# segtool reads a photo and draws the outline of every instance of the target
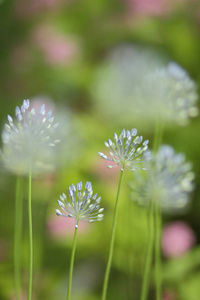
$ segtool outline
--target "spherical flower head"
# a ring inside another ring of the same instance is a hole
[[[45,112],[45,105],[42,105],[38,108],[30,107],[30,100],[24,100],[21,108],[17,107],[15,111],[16,121],[8,114],[8,124],[6,124],[2,132],[2,141],[3,143],[1,155],[5,168],[17,175],[27,175],[31,171],[33,175],[35,175],[50,171],[54,168],[53,162],[55,153],[54,147],[61,141],[53,139],[53,134],[59,124],[54,122],[54,117],[51,111]]]
[[[194,117],[198,115],[197,101],[198,97],[197,86],[186,71],[175,62],[164,62],[157,53],[139,48],[125,45],[114,49],[106,61],[99,69],[94,83],[92,92],[97,101],[98,109],[102,111],[108,118],[112,117],[112,119],[125,124],[130,124],[133,118],[136,122],[140,123],[144,126],[149,126],[159,119],[169,125],[175,123],[179,125],[184,125],[188,123],[190,117]]]
[[[134,171],[138,169],[145,170],[147,169],[142,166],[143,162],[150,159],[150,153],[148,150],[147,152],[149,140],[145,140],[143,143],[143,137],[137,135],[137,129],[133,128],[131,131],[123,129],[119,137],[115,132],[113,136],[115,143],[110,139],[104,144],[110,151],[111,159],[101,152],[97,152],[102,158],[116,163],[114,166],[108,165],[108,168],[111,168],[115,166],[120,166],[123,171],[125,166],[129,170]]]
[[[159,203],[163,211],[174,213],[173,212],[181,211],[187,207],[189,203],[189,197],[194,188],[193,179],[194,181],[194,174],[191,170],[191,164],[186,162],[184,154],[176,154],[174,150],[171,146],[163,145],[159,149],[156,155],[154,155],[152,161],[148,165],[148,171],[144,174],[136,174],[133,183],[131,184],[132,192],[132,198],[140,204],[148,206],[150,201]]]
[[[91,182],[86,182],[84,191],[82,191],[82,186],[83,188],[82,182],[79,182],[76,187],[73,184],[70,186],[68,191],[69,197],[67,197],[65,193],[62,193],[62,195],[60,195],[60,199],[57,201],[59,205],[64,213],[60,213],[62,212],[56,208],[56,213],[58,216],[62,216],[66,217],[75,218],[77,222],[76,221],[76,228],[78,227],[77,223],[78,221],[82,220],[83,221],[93,223],[91,222],[99,221],[103,220],[104,215],[102,213],[104,209],[105,208],[100,208],[101,197],[100,197],[96,194],[93,195],[92,185]]]

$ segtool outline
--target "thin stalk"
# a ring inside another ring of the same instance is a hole
[[[156,227],[157,226],[153,224],[155,220],[154,219],[154,214],[155,206],[150,199],[150,203],[148,209],[148,235],[149,233],[146,258],[144,270],[144,275],[143,279],[142,288],[141,300],[146,300],[148,295],[149,286],[150,278],[150,272],[151,268],[152,260],[154,245],[154,238]],[[157,118],[155,124],[155,132],[153,146],[153,152],[156,153],[158,149],[162,142],[162,140],[164,129],[164,122]],[[156,268],[160,268],[158,267],[161,266],[161,259],[160,261],[160,265]]]
[[[23,195],[23,178],[20,176],[18,176],[16,182],[16,194],[15,198],[16,202],[15,207],[15,220],[14,241],[14,280],[15,286],[16,300],[20,300],[21,288],[21,276],[20,272],[21,258],[21,248],[22,228],[22,215],[23,205],[22,201]]]
[[[31,300],[32,294],[32,285],[33,267],[33,245],[32,228],[32,212],[31,201],[31,197],[32,191],[31,193],[32,185],[32,175],[31,170],[30,168],[29,174],[28,185],[29,189],[28,196],[28,209],[29,227],[29,278],[28,295],[28,300]]]
[[[77,236],[78,226],[78,220],[76,220],[76,224],[74,234],[74,236],[72,250],[70,265],[69,276],[68,285],[67,296],[67,300],[70,300],[71,298],[71,293],[72,279],[73,271],[74,261],[76,245]]]
[[[144,271],[143,279],[142,288],[141,300],[146,300],[148,295],[149,285],[150,277],[150,273],[153,255],[154,239],[154,231],[153,216],[154,218],[153,211],[153,205],[151,200],[149,204],[148,219],[148,243]]]
[[[111,265],[113,255],[114,245],[115,235],[116,229],[117,219],[119,204],[119,198],[120,190],[123,174],[124,171],[121,168],[121,171],[119,181],[118,189],[117,193],[115,206],[113,220],[111,236],[110,246],[108,260],[105,274],[103,288],[102,296],[102,300],[106,300],[106,299],[108,284],[109,277]]]
[[[158,149],[162,142],[163,135],[164,129],[164,122],[159,119],[157,119],[155,123],[155,133],[153,145],[153,152],[156,153]]]
[[[159,203],[156,202],[155,205],[155,273],[156,291],[156,300],[162,300],[162,280],[161,261],[161,231],[162,223],[161,216],[161,212]]]
[[[161,230],[162,232],[161,226],[162,228],[161,221],[161,213],[160,204],[156,201],[154,205],[154,209],[155,223],[154,227],[155,229],[155,271],[156,291],[156,300],[161,300],[162,298],[162,293],[161,264]],[[153,150],[155,154],[162,142],[163,135],[164,129],[164,122],[158,119],[156,120],[155,129],[155,134]]]

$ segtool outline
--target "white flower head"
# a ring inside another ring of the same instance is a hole
[[[191,170],[191,164],[186,162],[184,154],[176,154],[174,150],[171,146],[164,145],[159,148],[157,153],[149,164],[148,171],[144,174],[137,174],[134,176],[134,180],[131,185],[132,189],[132,199],[140,204],[148,206],[150,201],[154,201],[158,202],[161,207],[164,211],[171,212],[175,212],[179,210],[182,210],[188,206],[189,202],[189,197],[194,188],[193,179],[194,181],[194,174]]]
[[[60,213],[62,212],[56,208],[56,214],[59,216],[74,218],[76,219],[76,221],[82,220],[83,221],[92,223],[96,221],[100,221],[103,220],[104,215],[102,213],[104,209],[100,207],[101,197],[100,197],[96,194],[93,195],[92,185],[91,182],[86,182],[84,191],[82,191],[83,186],[82,182],[79,182],[76,187],[73,184],[70,186],[68,191],[69,197],[67,197],[65,193],[62,193],[62,195],[60,195],[60,199],[57,201],[59,205],[64,213]],[[77,229],[77,224],[76,227]]]
[[[94,83],[92,92],[97,101],[98,109],[103,111],[106,116],[125,124],[130,124],[133,118],[138,122],[142,122],[144,126],[148,126],[159,118],[167,124],[173,124],[184,125],[188,123],[190,117],[194,117],[198,115],[197,101],[198,99],[197,86],[184,69],[174,62],[167,63],[160,59],[158,54],[156,59],[156,54],[151,51],[129,46],[123,46],[115,49],[99,69]]]
[[[54,147],[61,141],[53,138],[53,134],[58,126],[58,123],[54,123],[54,117],[51,111],[46,112],[44,103],[38,108],[30,107],[30,100],[24,100],[21,108],[17,107],[15,108],[16,121],[8,114],[8,122],[5,126],[2,132],[2,152],[1,152],[3,163],[6,169],[17,175],[28,175],[31,169],[32,174],[35,175],[45,172],[51,171],[54,167],[53,163],[54,157]]]
[[[132,171],[139,169],[146,170],[146,168],[142,167],[142,163],[146,160],[150,160],[150,151],[147,151],[148,147],[149,140],[145,140],[143,143],[143,137],[137,135],[137,129],[133,128],[131,131],[123,129],[119,137],[115,132],[113,136],[115,143],[110,138],[106,143],[105,141],[105,146],[109,149],[111,157],[112,158],[108,158],[103,152],[97,152],[102,158],[115,163],[115,166],[108,165],[108,168],[112,168],[112,167],[120,165],[122,170],[124,170],[124,167]]]

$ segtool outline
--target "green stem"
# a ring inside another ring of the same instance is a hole
[[[104,300],[106,299],[108,283],[110,271],[113,254],[114,246],[115,235],[116,229],[117,219],[119,204],[119,198],[120,190],[123,174],[124,171],[121,169],[120,177],[119,182],[117,194],[116,200],[114,213],[113,220],[111,236],[110,246],[108,260],[105,274],[104,281],[102,296],[102,300]]]
[[[153,252],[154,244],[154,240],[155,228],[157,227],[152,226],[152,225],[154,218],[154,206],[151,199],[150,198],[150,202],[148,210],[148,224],[149,232],[148,230],[149,235],[148,240],[148,244],[146,258],[144,270],[144,275],[143,279],[142,288],[141,300],[146,300],[148,295],[149,286],[150,278],[150,272],[152,261]],[[153,145],[153,152],[156,153],[158,149],[162,142],[163,133],[164,129],[164,122],[157,118],[157,119],[155,123],[155,135]],[[161,266],[161,262],[160,260],[160,264]],[[159,269],[159,265],[157,268]]]
[[[150,201],[148,215],[148,244],[146,258],[144,270],[143,281],[142,285],[142,289],[141,300],[146,300],[148,295],[149,284],[150,278],[150,273],[152,261],[153,253],[154,239],[153,214],[153,206],[152,201]]]
[[[153,145],[153,152],[156,153],[158,149],[162,142],[162,140],[164,129],[164,122],[159,119],[157,119],[155,125],[155,135]]]
[[[78,226],[78,221],[77,219],[76,223],[74,235],[72,250],[70,265],[69,276],[68,285],[67,296],[67,300],[70,300],[71,298],[71,293],[72,279],[73,271],[74,261],[76,245],[77,236]]]
[[[161,240],[162,224],[160,207],[159,203],[156,202],[155,205],[155,271],[156,289],[156,300],[162,300],[162,280],[161,261]]]
[[[20,300],[21,288],[21,278],[20,273],[21,253],[21,247],[22,227],[22,209],[23,187],[23,178],[19,176],[18,175],[16,182],[16,199],[15,216],[15,220],[14,241],[14,278],[15,286],[16,300]]]
[[[31,190],[32,178],[31,169],[30,169],[29,174],[29,178],[28,180],[29,184],[28,201],[28,209],[29,227],[29,279],[28,296],[28,300],[31,300],[32,292],[32,286],[33,262],[33,245],[32,228],[32,216],[31,199]]]
[[[161,264],[161,222],[161,212],[160,205],[161,204],[156,201],[154,205],[155,215],[155,270],[156,290],[156,300],[161,300],[162,298],[162,293]],[[164,129],[164,122],[158,119],[156,121],[155,132],[154,146],[153,148],[155,154],[162,142],[162,140]]]

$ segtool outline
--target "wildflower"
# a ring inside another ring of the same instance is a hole
[[[184,125],[188,123],[190,117],[194,117],[198,115],[197,101],[198,99],[197,86],[186,71],[175,62],[165,63],[158,58],[156,59],[152,52],[143,50],[139,48],[127,46],[122,46],[114,50],[106,61],[99,70],[93,88],[93,94],[97,101],[98,109],[103,111],[107,116],[124,124],[129,124],[134,117],[135,122],[141,123],[149,127],[153,123],[158,119],[168,124],[173,124]]]
[[[162,251],[165,257],[172,258],[174,257],[178,257],[185,253],[187,253],[194,245],[196,241],[195,233],[194,232],[190,226],[185,222],[181,221],[176,221],[168,224],[164,227],[162,235]]]
[[[72,184],[69,188],[68,192],[70,200],[68,200],[66,194],[64,193],[63,192],[60,196],[60,200],[58,200],[58,204],[64,212],[65,213],[61,213],[61,211],[57,209],[56,208],[56,213],[58,216],[62,216],[66,217],[75,218],[77,222],[80,220],[91,223],[96,221],[100,221],[103,220],[103,216],[105,216],[101,213],[103,212],[104,208],[100,208],[101,197],[98,197],[97,194],[93,194],[92,186],[91,182],[86,182],[85,187],[86,190],[82,192],[82,182],[79,182],[76,187]]]
[[[148,150],[147,152],[149,140],[145,140],[142,144],[143,138],[142,136],[137,136],[137,129],[133,128],[131,131],[123,129],[119,137],[115,132],[113,136],[115,142],[112,142],[110,138],[106,143],[105,141],[105,146],[110,149],[110,154],[112,158],[108,158],[106,155],[101,152],[97,152],[102,158],[117,163],[114,166],[108,165],[108,168],[111,168],[115,166],[121,165],[122,171],[125,167],[133,172],[137,169],[147,170],[140,165],[146,160],[150,160],[150,153]]]
[[[58,126],[58,123],[54,123],[54,117],[51,111],[46,112],[44,103],[38,108],[30,107],[30,100],[24,100],[21,108],[17,107],[16,106],[15,113],[17,119],[15,122],[12,117],[8,114],[8,124],[5,124],[5,128],[3,129],[2,136],[3,145],[1,155],[5,168],[17,175],[27,175],[31,171],[33,175],[49,171],[53,169],[53,161],[55,153],[54,146],[60,141],[53,138],[53,134]]]
[[[176,154],[174,150],[171,146],[164,145],[159,148],[157,155],[153,157],[152,161],[149,163],[148,170],[145,174],[135,174],[134,181],[131,186],[133,199],[135,199],[139,204],[148,206],[150,201],[154,201],[158,202],[162,209],[165,211],[171,212],[183,209],[188,206],[189,200],[189,194],[193,191],[194,187],[193,182],[194,178],[194,174],[191,170],[191,164],[186,162],[184,154]]]

